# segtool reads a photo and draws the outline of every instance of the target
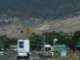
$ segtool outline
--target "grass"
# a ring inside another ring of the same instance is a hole
[[[69,53],[68,53],[66,57],[62,57],[59,55],[55,57],[50,58],[46,57],[47,58],[43,58],[40,60],[80,60],[80,52],[74,52],[76,53],[71,52]]]

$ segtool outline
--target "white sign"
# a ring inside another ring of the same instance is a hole
[[[66,57],[67,56],[67,52],[66,51],[62,51],[64,52],[61,52],[61,57]]]

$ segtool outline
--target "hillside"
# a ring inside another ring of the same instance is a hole
[[[74,32],[80,30],[80,16],[76,16],[78,17],[72,17],[61,20],[52,20],[48,22],[43,23],[43,24],[35,29],[35,30],[39,32],[39,31],[43,32],[41,31],[59,31],[70,32]]]
[[[77,17],[70,17],[70,18],[66,18],[66,19],[59,19],[60,20],[56,19],[56,20],[50,20],[50,19],[46,20],[42,23],[42,22],[40,22],[41,21],[41,19],[38,19],[36,18],[36,19],[32,19],[32,20],[35,20],[36,23],[34,23],[30,25],[27,25],[27,23],[31,23],[31,21],[30,22],[26,20],[24,21],[24,23],[21,22],[21,23],[19,23],[20,20],[18,21],[17,19],[13,24],[8,24],[8,25],[0,26],[0,35],[2,35],[2,34],[7,34],[8,37],[18,37],[20,32],[20,29],[23,29],[23,28],[28,28],[28,27],[31,27],[33,29],[33,32],[38,33],[40,34],[41,32],[45,32],[45,31],[54,31],[55,30],[55,31],[73,32],[78,30],[80,30],[80,16],[77,16]],[[37,23],[37,22],[39,22]],[[17,22],[18,21],[18,22]]]

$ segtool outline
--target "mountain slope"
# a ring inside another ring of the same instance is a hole
[[[41,33],[47,31],[55,31],[53,30],[58,31],[71,32],[73,32],[79,30],[80,30],[80,16],[76,17],[67,18],[62,20],[58,19],[60,20],[56,19],[58,20],[49,20],[48,22],[46,19],[44,23],[40,23],[33,26],[31,26],[31,27],[33,31],[33,32],[37,33]],[[19,26],[17,22],[13,24],[5,25],[4,27],[0,27],[0,35],[6,34],[8,37],[17,37],[21,34],[18,33],[20,33],[20,29],[23,28],[22,25],[24,26],[24,24],[20,25]],[[27,26],[24,27],[27,28]],[[39,19],[39,21],[40,21],[40,20]]]
[[[34,30],[37,31],[39,32],[40,30],[40,32],[45,31],[59,31],[70,32],[74,32],[80,30],[80,16],[76,17],[74,17],[61,20],[56,20],[45,23],[40,26],[39,26]]]

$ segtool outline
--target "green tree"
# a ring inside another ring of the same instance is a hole
[[[38,35],[34,35],[30,37],[31,47],[33,49],[40,49],[42,44],[42,36]]]

